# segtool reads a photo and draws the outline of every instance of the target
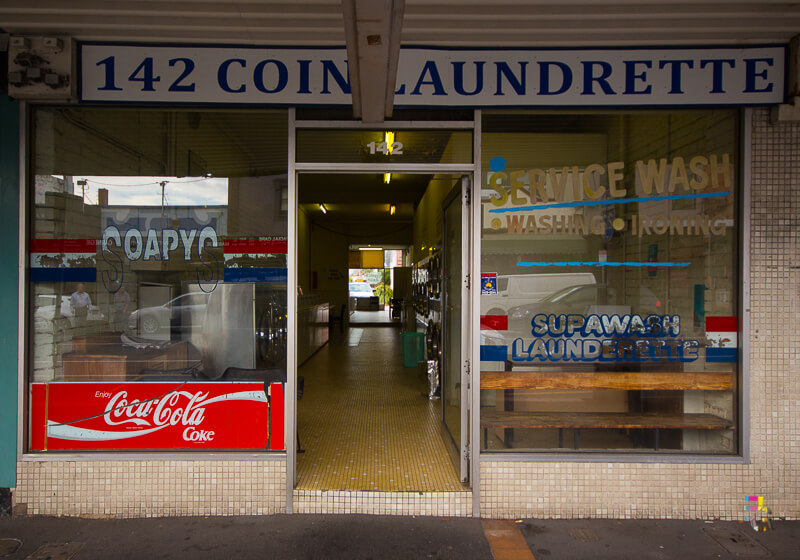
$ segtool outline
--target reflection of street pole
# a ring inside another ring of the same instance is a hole
[[[160,183],[162,191],[161,202],[161,210],[162,216],[164,215],[165,197],[165,186],[167,183],[167,181],[161,181]]]
[[[85,205],[85,189],[87,184],[87,180],[85,179],[79,179],[77,182],[78,185],[81,186],[82,190],[82,201]]]

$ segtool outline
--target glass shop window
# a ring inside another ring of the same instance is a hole
[[[483,115],[481,194],[481,446],[484,451],[734,454],[738,453],[738,390],[739,368],[738,271],[739,113],[735,110],[615,112],[571,113],[487,112]]]
[[[29,450],[34,451],[93,449],[283,450],[282,392],[286,378],[287,182],[287,111],[194,111],[57,107],[33,108],[33,143],[29,241],[29,355],[30,407]]]

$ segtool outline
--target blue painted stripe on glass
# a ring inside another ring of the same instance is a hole
[[[96,282],[97,276],[97,269],[88,267],[56,268],[43,268],[35,267],[30,269],[30,281],[35,282]]]
[[[224,268],[224,282],[287,282],[288,276],[287,269],[283,268]]]
[[[480,361],[506,361],[508,358],[508,347],[504,345],[500,346],[482,345],[480,347]]]
[[[668,200],[707,198],[720,197],[730,195],[732,192],[724,192],[720,193],[706,193],[687,195],[669,195],[649,197],[644,197],[628,199],[608,199],[576,202],[560,203],[504,208],[490,209],[489,213],[499,213],[516,212],[560,208],[624,204],[636,202],[654,202]]]
[[[582,266],[615,267],[688,267],[691,263],[652,262],[604,262],[582,261],[560,262],[524,262],[517,262],[517,266],[530,267],[536,266],[540,267],[555,266],[559,267]]]
[[[738,348],[722,348],[706,347],[706,362],[725,363],[736,363],[738,355]]]

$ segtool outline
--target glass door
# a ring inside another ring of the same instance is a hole
[[[469,478],[469,336],[470,315],[468,278],[470,233],[469,222],[469,203],[470,177],[463,176],[453,195],[443,202],[443,353],[442,376],[442,408],[444,425],[456,448],[455,464],[462,482],[467,482]]]

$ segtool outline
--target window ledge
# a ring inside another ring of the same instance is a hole
[[[735,455],[664,454],[645,453],[639,454],[602,453],[585,452],[565,453],[538,453],[504,452],[480,452],[480,463],[505,462],[511,462],[596,463],[663,463],[686,464],[750,464],[749,458]]]

